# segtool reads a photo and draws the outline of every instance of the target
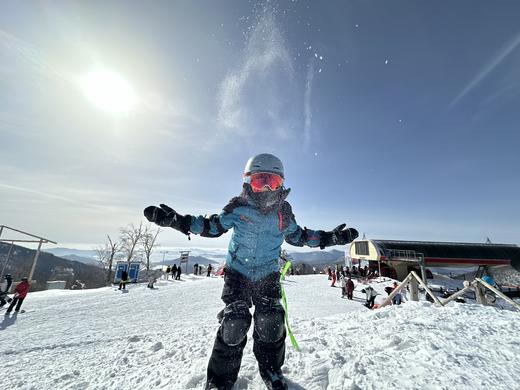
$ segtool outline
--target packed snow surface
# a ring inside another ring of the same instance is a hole
[[[130,285],[126,293],[110,288],[79,291],[53,290],[29,294],[22,307],[28,312],[14,316],[0,316],[0,353],[4,373],[0,383],[1,389],[201,389],[205,380],[205,370],[218,326],[216,316],[223,306],[220,297],[223,279],[215,277],[208,278],[183,275],[183,281],[160,281],[152,291],[143,285]],[[289,389],[520,389],[520,320],[520,313],[475,305],[453,303],[446,307],[436,307],[427,302],[410,302],[371,311],[363,307],[364,295],[360,291],[363,285],[357,285],[353,302],[342,299],[340,289],[331,287],[325,275],[290,276],[284,283],[288,299],[291,326],[302,352],[295,351],[287,338],[286,362],[283,370],[290,382]],[[253,354],[250,333],[235,389],[264,389]],[[382,293],[375,302],[382,301],[384,282],[374,285]]]

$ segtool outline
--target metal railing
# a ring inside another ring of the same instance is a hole
[[[7,256],[0,273],[0,278],[2,277],[11,255],[13,247],[15,242],[30,243],[38,243],[38,247],[35,255],[33,259],[33,263],[28,277],[29,281],[32,279],[35,269],[42,245],[42,244],[47,243],[57,244],[58,243],[49,239],[42,237],[26,232],[4,225],[0,225],[0,242],[11,243],[10,248]],[[35,240],[21,239],[2,239],[1,237],[5,229],[7,230],[33,238]]]

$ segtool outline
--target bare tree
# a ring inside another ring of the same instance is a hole
[[[121,246],[120,250],[123,258],[125,259],[127,263],[130,263],[135,256],[139,254],[139,245],[141,244],[144,231],[142,221],[137,228],[132,224],[131,224],[125,228],[121,228],[120,233],[121,231],[120,238]]]
[[[144,231],[142,238],[142,244],[144,257],[144,261],[147,272],[147,275],[150,269],[150,261],[151,255],[155,247],[159,245],[156,241],[157,237],[160,232],[160,227],[155,231],[152,227],[147,226]]]
[[[108,285],[111,283],[113,263],[114,258],[116,254],[120,248],[120,243],[113,241],[109,235],[107,235],[107,240],[103,246],[99,246],[96,250],[97,254],[99,260],[107,270],[107,274],[106,283]]]

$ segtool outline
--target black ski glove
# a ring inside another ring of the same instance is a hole
[[[337,245],[344,245],[351,242],[359,236],[358,231],[353,228],[349,228],[345,229],[346,224],[342,224],[338,226],[331,232],[322,232],[320,242],[320,249],[324,249],[325,247]]]
[[[160,207],[150,206],[144,209],[144,214],[148,221],[153,222],[160,226],[165,227],[170,227],[179,231],[189,236],[190,229],[191,223],[191,215],[185,215],[185,216],[178,214],[175,210],[164,204],[160,204]]]

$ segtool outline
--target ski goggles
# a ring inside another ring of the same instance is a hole
[[[273,173],[261,172],[259,173],[254,173],[245,177],[243,182],[250,184],[253,192],[263,192],[266,186],[272,191],[276,190],[282,186],[283,182],[283,178],[279,175]]]

